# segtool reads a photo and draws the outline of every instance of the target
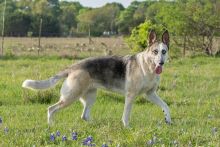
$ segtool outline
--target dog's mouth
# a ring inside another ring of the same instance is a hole
[[[162,68],[164,68],[160,65],[156,66],[155,72],[157,73],[155,74],[161,74],[162,72]]]

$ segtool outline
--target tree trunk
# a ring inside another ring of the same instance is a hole
[[[92,41],[91,40],[91,28],[89,24],[89,43],[90,45]]]

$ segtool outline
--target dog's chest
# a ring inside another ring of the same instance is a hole
[[[160,78],[158,77],[160,76],[150,77],[146,76],[142,78],[144,79],[141,80],[141,85],[140,83],[141,87],[140,92],[143,93],[144,91],[144,93],[149,91],[150,90],[151,90],[156,87],[159,83]]]

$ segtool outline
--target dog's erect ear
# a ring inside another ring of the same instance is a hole
[[[148,42],[149,47],[150,46],[155,42],[156,42],[156,38],[157,40],[156,36],[156,32],[153,30],[152,29],[149,33]]]
[[[169,35],[168,30],[165,30],[165,31],[162,36],[162,42],[167,45],[168,49],[169,47]]]

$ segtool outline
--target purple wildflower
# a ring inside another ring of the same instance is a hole
[[[77,134],[78,136],[77,132],[73,132],[72,135],[72,140],[77,140]]]
[[[51,132],[50,139],[51,141],[55,141],[55,135],[52,133]]]
[[[152,146],[154,143],[154,142],[151,138],[147,143],[148,146]]]
[[[157,137],[156,136],[152,136],[154,137],[148,141],[147,144],[148,146],[152,146],[152,145],[156,144],[157,140]]]
[[[10,132],[9,131],[9,130],[6,126],[4,129],[5,134],[6,133]]]
[[[62,137],[62,141],[67,141],[67,138],[64,134]]]
[[[84,146],[96,146],[93,142],[92,144],[93,140],[93,137],[92,136],[88,136],[87,138],[82,141],[84,142],[82,142]]]
[[[88,136],[87,139],[89,141],[93,142],[93,137],[92,136]]]
[[[56,133],[56,137],[57,135],[59,138],[60,134],[60,131],[57,131]]]
[[[105,143],[101,145],[103,146],[101,147],[107,147],[109,146]]]

